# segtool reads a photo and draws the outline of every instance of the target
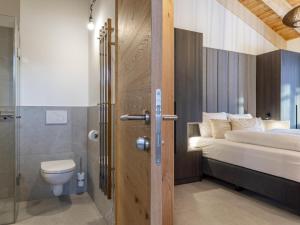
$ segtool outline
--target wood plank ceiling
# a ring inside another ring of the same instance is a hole
[[[287,0],[290,5],[294,7],[298,5],[300,5],[300,0]]]
[[[239,0],[240,4],[241,3],[260,19],[273,30],[280,35],[283,39],[287,40],[291,40],[300,37],[300,33],[295,29],[291,28],[287,26],[282,23],[282,18],[270,7],[262,0]],[[287,0],[293,7],[300,4],[300,0]],[[284,1],[286,0],[281,0]]]

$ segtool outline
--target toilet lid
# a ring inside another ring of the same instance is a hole
[[[53,161],[41,162],[41,170],[46,173],[62,173],[69,172],[73,170],[74,170],[75,166],[75,162],[72,160],[60,160],[56,161]]]

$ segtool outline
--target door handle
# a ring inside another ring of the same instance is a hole
[[[168,121],[176,121],[178,118],[178,116],[176,115],[162,115],[162,119]]]
[[[147,110],[144,114],[140,115],[133,115],[125,114],[121,116],[120,115],[120,120],[123,121],[145,121],[145,124],[149,124],[150,122],[151,117],[149,112]]]
[[[5,111],[0,111],[0,119],[4,120],[13,119],[17,118],[14,113],[15,112],[10,111],[4,112]]]

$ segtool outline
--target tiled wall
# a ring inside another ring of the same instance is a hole
[[[14,122],[10,120],[5,121],[0,119],[0,180],[1,178],[0,187],[0,199],[5,198],[9,198],[13,197],[14,193],[14,175],[15,161],[14,156],[15,158],[14,149],[15,132],[14,129]],[[0,111],[2,110],[0,106]]]
[[[108,200],[107,198],[99,188],[99,177],[100,171],[99,173],[100,168],[99,161],[99,142],[94,142],[89,140],[88,143],[88,160],[87,158],[88,164],[88,192],[95,203],[97,207],[106,220],[110,225],[113,224],[114,217],[113,210],[113,200]],[[88,107],[88,130],[99,130],[98,121],[98,107]]]
[[[20,168],[21,174],[20,197],[20,201],[53,197],[50,186],[42,178],[40,174],[40,163],[43,161],[70,159],[74,159],[76,166],[76,174],[79,170],[79,166],[80,158],[82,158],[83,165],[83,169],[86,173],[87,167],[87,107],[21,107],[20,139]],[[46,125],[46,110],[68,110],[68,123],[65,125]],[[64,186],[64,194],[73,194],[86,190],[77,188],[76,175],[75,174],[69,184]]]
[[[0,120],[0,180],[0,198],[7,198],[13,196],[14,175],[14,122],[11,120]],[[13,43],[14,33],[12,28],[0,27],[0,89],[0,111],[10,111],[11,109],[10,105],[13,105],[13,101],[12,94],[13,88],[12,84],[13,76]]]

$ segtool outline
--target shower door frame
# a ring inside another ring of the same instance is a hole
[[[12,16],[0,14],[0,16],[11,18],[14,22],[13,32],[13,53],[12,76],[12,83],[13,81],[12,90],[13,95],[12,97],[13,101],[12,106],[14,114],[13,122],[14,128],[14,150],[13,154],[14,158],[13,175],[13,183],[14,189],[13,198],[13,220],[11,224],[16,223],[18,214],[18,203],[19,197],[18,199],[19,192],[20,170],[19,165],[20,167],[20,150],[19,152],[20,146],[19,142],[20,134],[20,77],[20,65],[19,48],[20,44],[19,25],[17,16]]]
[[[20,106],[20,54],[19,56],[20,50],[20,36],[19,23],[18,18],[14,16],[15,25],[14,28],[14,41],[13,68],[13,88],[15,109],[15,116],[14,120],[15,130],[15,160],[14,183],[14,189],[15,187],[14,194],[14,223],[16,223],[18,214],[19,207],[18,202],[19,204],[19,191],[21,175],[20,174],[20,121],[21,117]]]

